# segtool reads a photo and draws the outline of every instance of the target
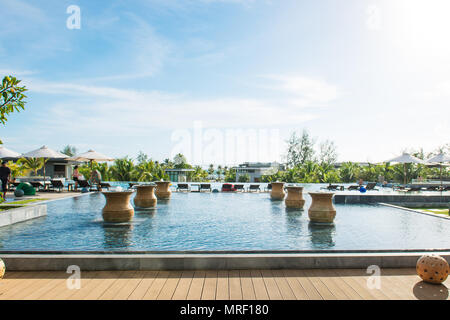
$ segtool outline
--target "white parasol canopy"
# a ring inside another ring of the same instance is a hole
[[[20,153],[18,153],[14,151],[8,149],[2,146],[0,146],[0,157],[1,159],[6,158],[19,158],[21,157]]]
[[[76,161],[114,161],[115,159],[102,154],[93,150],[90,150],[86,152],[69,158],[69,160]]]
[[[432,164],[438,164],[440,171],[441,189],[443,185],[442,172],[442,168],[444,163],[450,163],[450,157],[447,155],[443,153],[441,153],[427,160],[427,163]]]
[[[42,146],[41,148],[31,151],[22,155],[22,157],[29,158],[47,158],[60,159],[64,159],[68,158],[68,156],[59,152],[53,150],[45,146]]]
[[[404,166],[404,184],[406,184],[406,164],[409,163],[424,164],[426,163],[422,160],[409,154],[409,153],[404,152],[402,155],[392,159],[383,162],[388,163],[394,162],[398,163],[402,163]]]
[[[57,159],[66,159],[69,157],[68,156],[59,152],[55,151],[51,149],[46,146],[42,146],[41,148],[31,151],[22,155],[22,157],[27,158],[37,158],[50,159],[48,158]],[[45,164],[44,162],[43,169],[43,176],[45,182]]]
[[[447,155],[443,153],[441,153],[427,160],[427,163],[450,163],[450,156]]]
[[[406,164],[407,163],[413,163],[424,164],[424,161],[418,158],[413,156],[408,153],[403,153],[402,155],[392,159],[383,162],[386,162],[384,163],[390,162],[394,162]]]

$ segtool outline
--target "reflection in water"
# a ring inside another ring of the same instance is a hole
[[[112,248],[116,249],[121,248],[126,248],[131,245],[131,241],[133,226],[133,222],[129,222],[125,223],[103,223],[104,237],[104,248]]]
[[[297,236],[295,237],[301,236],[302,232],[304,232],[302,228],[303,224],[301,219],[303,211],[302,209],[290,208],[285,208],[286,218],[286,222],[287,232],[292,235]]]
[[[319,249],[331,249],[335,244],[333,238],[335,234],[335,227],[334,223],[321,223],[309,222],[308,228],[309,232],[309,236],[311,237],[312,247]]]
[[[445,300],[448,298],[449,294],[448,290],[446,286],[441,284],[440,285],[434,284],[430,284],[423,281],[417,282],[413,289],[413,293],[417,299],[422,300]]]
[[[270,204],[270,208],[272,213],[278,215],[282,214],[282,208],[280,204],[282,202],[278,201],[275,201]]]

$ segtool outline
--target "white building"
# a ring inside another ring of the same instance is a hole
[[[247,174],[250,178],[249,182],[260,182],[263,175],[271,175],[276,173],[281,170],[281,171],[285,170],[284,165],[276,162],[265,163],[255,162],[254,163],[250,162],[246,162],[241,164],[237,167],[233,167],[236,171],[236,182],[238,182],[240,176]]]

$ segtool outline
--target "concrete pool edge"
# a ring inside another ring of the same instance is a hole
[[[431,251],[395,253],[357,253],[289,254],[251,254],[247,253],[225,254],[106,254],[1,254],[0,258],[5,262],[7,271],[66,271],[68,267],[74,265],[79,267],[81,271],[128,270],[221,270],[244,269],[335,269],[344,268],[365,269],[371,265],[375,265],[381,268],[411,268],[416,266],[416,262],[423,255]],[[432,252],[442,256],[450,263],[450,251]]]

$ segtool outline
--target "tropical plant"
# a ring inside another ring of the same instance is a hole
[[[111,176],[114,180],[119,181],[133,181],[132,177],[133,179],[132,173],[134,169],[134,165],[133,161],[126,156],[127,157],[116,159],[111,167]]]
[[[19,80],[13,76],[5,76],[1,82],[0,91],[0,122],[4,125],[6,124],[8,116],[15,111],[18,112],[25,109],[25,105],[26,101],[24,101],[25,96],[24,93],[27,90],[25,86],[19,86],[20,80]],[[0,144],[2,144],[1,139]]]
[[[77,148],[73,146],[69,145],[66,145],[60,152],[70,157],[72,157],[76,155],[77,153]]]
[[[244,175],[239,175],[238,181],[242,183],[245,183],[250,182],[250,176],[247,174],[242,174]]]
[[[11,171],[11,176],[12,180],[13,180],[18,177],[24,176],[28,173],[29,169],[27,169],[23,164],[17,163],[12,162],[14,161],[9,161],[7,164]]]
[[[32,171],[35,176],[37,176],[37,172],[44,166],[47,161],[42,158],[21,158],[18,160],[18,164],[23,166],[25,169],[26,170]]]

